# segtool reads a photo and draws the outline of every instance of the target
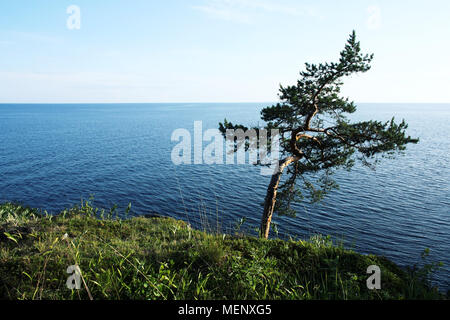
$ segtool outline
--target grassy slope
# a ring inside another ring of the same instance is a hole
[[[2,204],[0,208],[0,299],[89,299],[89,293],[95,299],[383,299],[442,298],[435,289],[428,288],[420,270],[413,274],[405,272],[387,259],[371,255],[362,255],[333,245],[325,239],[317,238],[312,241],[301,241],[263,240],[250,237],[235,237],[209,234],[192,229],[184,222],[166,218],[137,218],[127,219],[99,218],[99,213],[88,204],[65,211],[57,216],[41,216],[34,210],[11,204]],[[70,290],[66,288],[67,267],[76,264],[80,266],[85,283],[80,290]],[[368,290],[366,286],[366,270],[369,265],[379,265],[382,272],[382,290]]]

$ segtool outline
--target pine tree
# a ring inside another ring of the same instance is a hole
[[[338,62],[315,64],[305,63],[305,71],[300,72],[300,78],[295,85],[285,87],[280,86],[279,103],[265,108],[261,111],[261,119],[265,122],[264,130],[277,129],[280,134],[280,155],[279,168],[271,178],[266,195],[260,229],[260,236],[268,239],[273,212],[295,216],[296,212],[292,208],[292,204],[308,198],[313,202],[319,201],[331,190],[339,186],[331,177],[335,171],[343,168],[350,169],[356,161],[360,161],[365,165],[372,167],[379,161],[378,155],[391,157],[395,154],[403,151],[408,143],[417,143],[419,139],[414,139],[404,133],[408,126],[404,120],[397,124],[394,120],[383,122],[373,120],[354,123],[349,120],[347,115],[356,112],[356,103],[340,96],[343,79],[353,74],[367,72],[374,55],[362,54],[360,46],[354,30],[348,40]],[[219,129],[225,137],[227,129],[239,129],[248,130],[246,126],[233,124],[225,119],[224,123],[219,123]],[[287,176],[282,178],[283,172]],[[252,128],[258,130],[263,128]]]

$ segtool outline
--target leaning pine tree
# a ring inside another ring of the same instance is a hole
[[[398,124],[392,120],[384,123],[379,121],[366,121],[353,123],[345,116],[356,111],[355,103],[339,95],[343,78],[351,75],[369,70],[373,55],[366,55],[361,53],[360,45],[353,30],[340,57],[339,62],[319,64],[305,64],[306,70],[301,72],[296,85],[286,87],[280,86],[280,103],[263,109],[260,117],[266,124],[264,128],[252,128],[254,129],[279,130],[280,148],[281,159],[278,168],[271,178],[266,195],[260,229],[261,237],[268,238],[273,213],[296,215],[291,205],[307,197],[313,202],[320,201],[327,192],[338,186],[331,176],[338,168],[350,169],[358,159],[371,168],[378,160],[377,155],[391,156],[404,150],[407,143],[417,143],[419,139],[414,139],[406,135],[407,125],[404,120]],[[225,137],[228,129],[236,129],[248,130],[246,126],[233,124],[227,120],[219,124],[219,129]],[[247,139],[246,148],[250,145]],[[287,176],[282,178],[283,172]]]

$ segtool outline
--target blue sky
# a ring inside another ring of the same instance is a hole
[[[131,1],[117,0],[34,0],[9,0],[0,2],[0,102],[256,102],[277,100],[278,84],[288,85],[294,83],[305,62],[319,62],[336,60],[350,32],[355,28],[364,51],[376,53],[372,71],[351,78],[345,83],[343,94],[358,102],[450,102],[450,1],[370,1],[206,0],[135,0]],[[81,10],[80,29],[70,30],[67,26],[67,7],[77,5]]]

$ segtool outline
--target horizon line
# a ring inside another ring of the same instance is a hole
[[[40,105],[50,105],[65,104],[69,105],[84,104],[184,104],[188,103],[197,104],[214,104],[225,103],[234,104],[239,103],[243,104],[268,103],[282,103],[279,101],[209,101],[203,102],[197,101],[169,102],[171,101],[167,102],[0,102],[0,105],[12,104],[21,105],[33,105],[31,104]],[[353,102],[356,104],[450,104],[450,102],[387,102],[371,102],[365,101],[363,102]]]

